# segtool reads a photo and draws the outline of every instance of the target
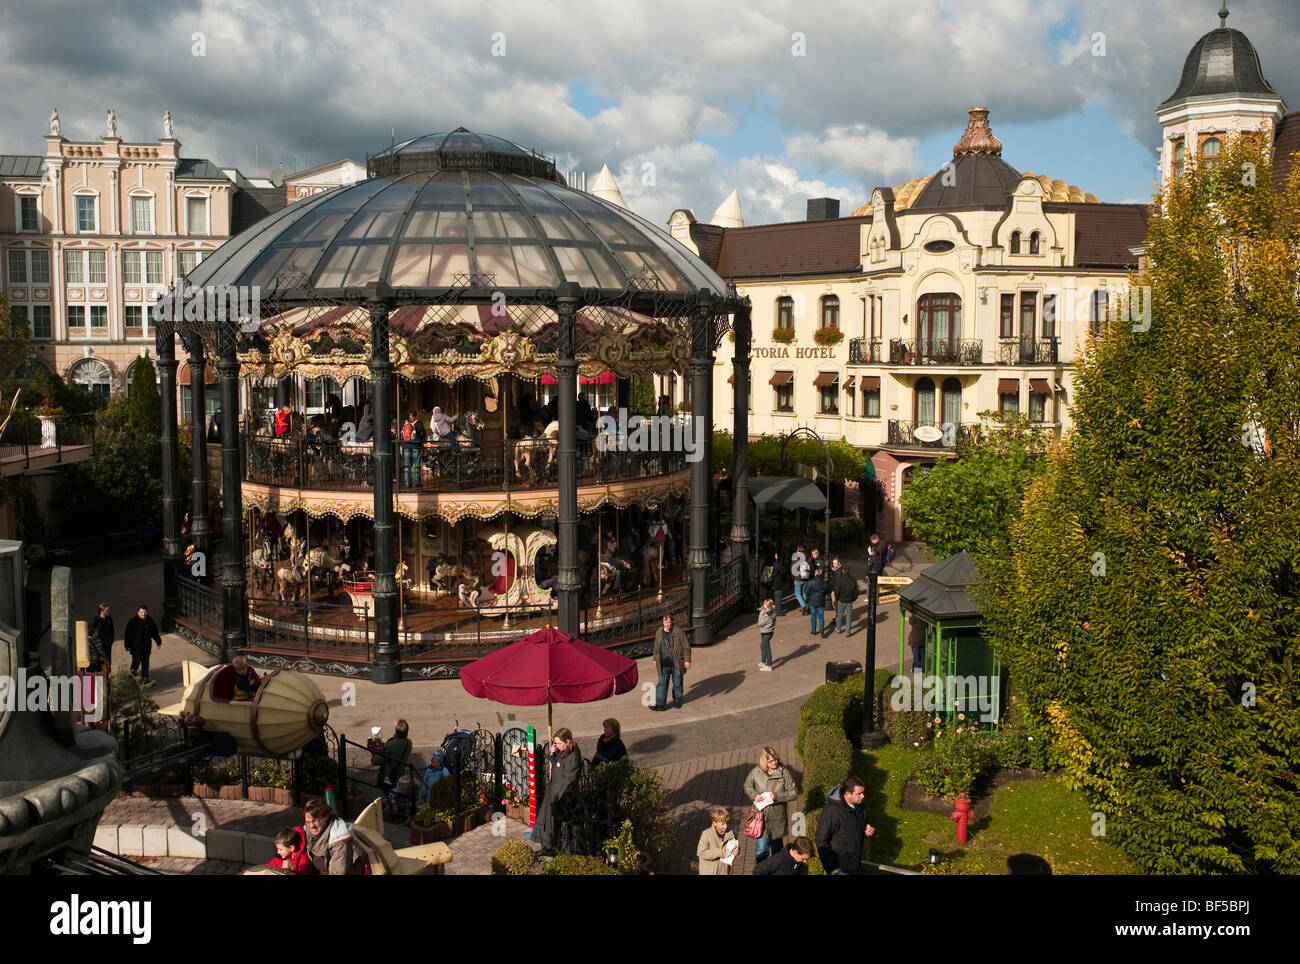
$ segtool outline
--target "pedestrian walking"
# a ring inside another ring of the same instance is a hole
[[[865,788],[862,779],[849,775],[830,795],[822,812],[815,835],[815,841],[821,862],[828,875],[858,875],[861,871],[861,863],[865,838],[874,835],[875,828],[868,824],[864,806]]]
[[[546,760],[548,769],[545,794],[538,812],[532,840],[541,846],[541,857],[551,857],[555,855],[554,846],[556,842],[555,809],[558,800],[576,783],[581,771],[582,758],[569,728],[561,728],[555,732]]]
[[[822,577],[820,572],[814,571],[805,588],[805,592],[810,615],[811,635],[825,635],[824,609],[829,589],[826,582]]]
[[[143,682],[149,683],[150,641],[154,642],[160,648],[162,644],[160,634],[156,623],[150,615],[146,606],[140,606],[136,614],[126,625],[123,638],[125,647],[132,657],[131,673],[139,672]]]
[[[669,680],[671,679],[674,707],[680,709],[684,699],[684,687],[683,676],[690,667],[691,649],[682,628],[674,625],[672,614],[665,614],[662,619],[662,625],[656,632],[652,651],[657,678],[656,693],[656,702],[651,708],[660,712],[667,709],[667,696]]]
[[[97,616],[92,620],[88,629],[88,634],[91,645],[92,651],[98,646],[99,654],[102,661],[102,672],[111,673],[112,649],[114,638],[114,624],[109,605],[101,603],[98,607]]]
[[[712,824],[701,833],[697,848],[697,855],[699,863],[699,876],[730,875],[735,856],[739,850],[739,842],[736,838],[734,832],[728,829],[731,814],[724,808],[711,808],[709,814]]]
[[[765,598],[758,612],[758,627],[760,634],[760,654],[759,671],[772,671],[772,659],[771,642],[775,627],[776,619],[774,601]]]
[[[834,580],[833,585],[836,609],[835,624],[835,631],[846,636],[851,636],[852,606],[858,595],[857,581],[852,575],[846,566],[842,565],[840,560],[837,556],[833,561]]]
[[[811,573],[811,568],[803,545],[799,545],[791,559],[791,573],[795,596],[798,602],[802,614],[807,615],[808,611],[805,590],[807,581]]]
[[[783,604],[784,594],[792,589],[792,582],[788,565],[782,561],[780,553],[774,553],[771,565],[772,569],[770,590],[774,605],[775,615],[779,617],[783,611]]]
[[[784,876],[807,875],[806,865],[813,851],[812,841],[805,836],[798,836],[779,853],[756,865],[752,875],[779,875]]]
[[[758,763],[750,772],[744,783],[743,789],[746,796],[753,801],[753,806],[762,816],[763,834],[756,838],[755,855],[756,861],[761,862],[768,858],[774,843],[779,845],[787,832],[787,804],[798,798],[798,788],[793,776],[781,762],[776,753],[770,746],[764,746],[760,752]]]

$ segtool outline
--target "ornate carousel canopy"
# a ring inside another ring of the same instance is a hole
[[[716,348],[736,300],[734,291],[696,256],[656,226],[623,208],[566,185],[549,159],[503,139],[461,130],[409,140],[368,159],[369,179],[294,203],[239,235],[203,261],[186,279],[190,285],[259,288],[260,329],[239,336],[244,374],[364,377],[369,335],[367,300],[389,298],[394,365],[405,378],[492,377],[508,370],[537,376],[551,369],[559,295],[577,290],[582,303],[577,320],[578,355],[588,376],[607,369],[624,373],[680,369],[689,351],[690,321],[701,304],[717,304]]]

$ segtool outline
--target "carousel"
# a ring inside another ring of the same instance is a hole
[[[510,142],[461,130],[414,139],[368,158],[368,179],[294,203],[225,244],[184,280],[185,316],[158,322],[158,350],[163,392],[165,619],[224,659],[241,650],[260,665],[368,675],[378,681],[456,674],[459,665],[546,625],[628,653],[644,652],[663,613],[684,615],[698,645],[711,642],[713,623],[740,600],[748,575],[708,541],[712,507],[712,371],[715,351],[736,317],[737,368],[748,369],[748,306],[692,253],[626,208],[566,186],[553,161]],[[213,364],[221,384],[221,543],[212,534],[202,392],[194,394],[195,455],[189,500],[178,485],[175,409],[176,335],[191,373]],[[675,416],[661,395],[635,438],[619,416],[668,376],[690,379],[693,412]],[[222,294],[237,292],[257,311],[222,311]],[[748,542],[744,511],[735,518],[730,542]],[[183,534],[175,523],[188,500],[192,517]],[[203,572],[194,554],[220,562]],[[736,404],[738,430],[749,406]]]

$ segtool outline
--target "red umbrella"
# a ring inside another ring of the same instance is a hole
[[[638,671],[635,661],[573,637],[552,628],[545,628],[464,667],[460,677],[463,688],[473,696],[516,706],[548,705],[548,738],[550,734],[553,703],[580,703],[593,702],[632,690],[638,683]]]

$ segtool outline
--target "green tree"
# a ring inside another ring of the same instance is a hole
[[[139,359],[134,366],[128,401],[131,427],[137,438],[150,442],[158,440],[161,432],[161,399],[156,380],[156,370],[151,359],[146,356]]]
[[[0,292],[0,379],[8,379],[18,367],[27,361],[31,354],[29,325],[26,320],[15,314],[5,296]]]
[[[978,555],[992,540],[1005,539],[1029,483],[1041,472],[1043,461],[1040,455],[1046,436],[1021,416],[1004,423],[995,423],[979,432],[971,442],[962,444],[958,460],[940,462],[927,473],[918,475],[902,494],[900,501],[911,529],[939,559],[966,550]],[[982,418],[997,417],[995,412],[980,412]]]
[[[161,450],[156,433],[151,439],[137,433],[132,423],[129,402],[116,398],[96,415],[96,454],[85,462],[63,468],[55,486],[56,499],[65,507],[65,523],[82,535],[104,535],[114,530],[134,526],[154,515],[161,500]]]
[[[1150,288],[1150,326],[1139,316],[1109,321],[1080,364],[1073,413],[1076,429],[1030,486],[1010,538],[981,560],[980,601],[988,632],[1039,723],[1051,725],[1070,780],[1105,818],[1106,835],[1147,870],[1158,872],[1300,872],[1300,711],[1296,673],[1300,650],[1300,368],[1295,348],[1300,319],[1294,284],[1300,268],[1300,166],[1283,196],[1272,191],[1264,153],[1250,141],[1231,144],[1214,168],[1194,168],[1165,189],[1146,241],[1151,268],[1135,281]]]

